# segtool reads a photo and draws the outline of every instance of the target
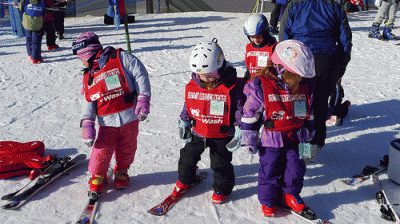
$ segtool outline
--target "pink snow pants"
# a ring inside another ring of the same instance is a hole
[[[115,157],[117,167],[127,168],[133,163],[135,155],[137,148],[137,144],[138,128],[139,120],[135,120],[118,128],[112,127],[100,126],[98,132],[98,136],[92,148],[92,152],[90,158],[88,170],[93,175],[104,175],[106,174],[112,157],[115,152]]]

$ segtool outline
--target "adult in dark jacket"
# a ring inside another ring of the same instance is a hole
[[[344,74],[345,68],[350,60],[352,44],[352,35],[348,20],[347,15],[340,4],[334,0],[292,0],[287,5],[281,21],[281,25],[279,35],[279,41],[290,39],[295,39],[301,41],[310,48],[314,56],[316,73],[315,81],[316,81],[314,92],[312,107],[314,111],[314,120],[315,136],[310,142],[321,147],[325,145],[326,133],[326,124],[328,104],[328,99],[338,81]]]

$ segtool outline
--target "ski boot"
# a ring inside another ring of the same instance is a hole
[[[38,64],[43,62],[43,59],[41,58],[36,60],[34,59],[32,59],[33,64]]]
[[[172,194],[172,196],[177,198],[182,196],[190,186],[190,184],[185,184],[180,182],[180,180],[178,180]]]
[[[299,195],[292,195],[284,193],[282,195],[282,204],[285,206],[290,208],[297,213],[302,216],[308,219],[313,220],[317,218],[315,213],[309,208],[307,207],[302,199]]]
[[[57,49],[60,47],[56,44],[52,46],[48,46],[47,49],[50,50],[48,51]]]
[[[225,201],[227,197],[228,196],[226,196],[223,194],[219,192],[214,192],[212,196],[212,202],[215,204],[220,204],[224,202],[222,201]]]
[[[89,185],[91,193],[92,192],[102,192],[104,188],[106,182],[105,177],[105,175],[92,175],[92,176],[89,181]]]
[[[284,193],[282,195],[282,204],[287,207],[289,207],[294,210],[294,211],[298,213],[303,210],[306,208],[304,207],[306,207],[304,202],[299,195],[292,195]]]
[[[381,35],[383,34],[380,34],[379,29],[379,24],[374,23],[372,26],[371,30],[369,34],[370,39],[371,38],[375,38],[379,40],[383,40],[385,38]]]
[[[276,215],[276,206],[274,205],[264,205],[263,203],[262,208],[262,209],[264,216],[269,217],[275,217]]]
[[[128,168],[119,168],[116,166],[115,165],[114,172],[115,177],[114,182],[114,184],[117,189],[125,189],[127,186],[130,179],[128,174],[127,173]]]
[[[392,32],[392,29],[388,27],[385,27],[383,31],[383,36],[385,39],[392,40],[398,40],[399,38],[395,36]]]

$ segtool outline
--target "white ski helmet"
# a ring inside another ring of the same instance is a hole
[[[244,24],[244,32],[246,36],[252,36],[260,34],[264,31],[266,30],[268,31],[269,24],[267,19],[264,15],[260,14],[253,14],[248,18]]]
[[[217,43],[217,39],[215,38],[210,42],[202,42],[196,45],[193,50],[190,57],[189,64],[191,71],[200,74],[205,74],[210,73],[222,67],[225,59],[223,52],[219,45]]]

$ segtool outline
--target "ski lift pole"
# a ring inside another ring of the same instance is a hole
[[[131,46],[129,34],[128,23],[128,16],[126,10],[125,0],[119,0],[124,2],[121,2],[125,5],[123,5],[125,10],[124,11],[124,24],[126,40],[128,53],[132,54],[131,53]]]

